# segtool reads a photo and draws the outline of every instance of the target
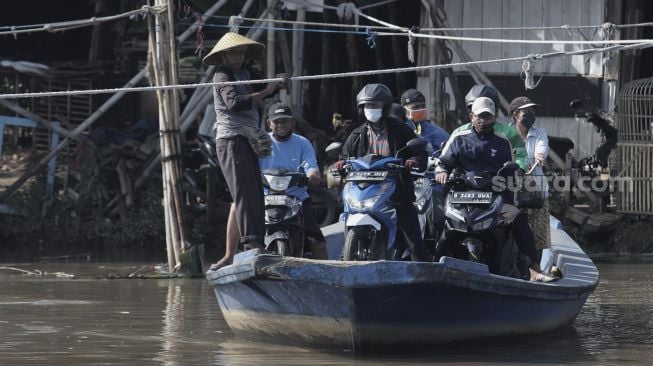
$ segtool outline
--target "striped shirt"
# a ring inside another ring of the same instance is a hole
[[[389,130],[385,129],[378,134],[371,128],[368,128],[368,132],[369,148],[368,153],[372,154],[376,154],[384,156],[390,156],[392,155],[390,150],[388,138],[388,131]]]

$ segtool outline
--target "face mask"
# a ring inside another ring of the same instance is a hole
[[[381,109],[369,109],[365,108],[364,111],[365,118],[369,121],[373,123],[377,122],[381,119],[383,110]]]
[[[411,120],[415,122],[420,122],[426,120],[427,112],[428,110],[426,108],[422,109],[412,110],[406,109],[407,115],[407,117]]]
[[[524,114],[522,117],[521,123],[526,127],[530,128],[534,123],[536,118],[534,113],[526,113],[528,114]]]

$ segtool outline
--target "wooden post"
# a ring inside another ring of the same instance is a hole
[[[303,34],[302,30],[304,25],[293,24],[293,29],[295,30],[293,33],[292,50],[293,62],[293,76],[300,76],[302,71],[303,59]],[[297,80],[292,80],[291,97],[292,110],[296,113],[302,114],[302,82]],[[306,18],[306,9],[298,4],[296,22],[304,22]]]
[[[275,50],[276,52],[275,37],[275,32],[271,29],[274,27],[274,23],[268,23],[267,39],[266,58],[266,64],[267,62],[266,70],[266,74],[267,78],[274,78],[276,74],[275,65],[276,67]],[[267,5],[270,9],[274,4],[276,0],[267,0]],[[275,19],[271,11],[268,15],[268,19]]]

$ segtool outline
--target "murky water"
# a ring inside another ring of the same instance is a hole
[[[0,365],[330,365],[415,365],[439,363],[468,365],[483,364],[568,364],[605,365],[650,364],[653,354],[653,263],[604,263],[599,265],[601,282],[572,326],[546,335],[457,344],[407,354],[355,355],[349,352],[326,352],[310,349],[252,343],[233,337],[223,320],[212,290],[204,280],[80,279],[30,278],[0,269]],[[90,273],[130,273],[139,266],[117,265],[101,268],[97,265],[43,265],[35,264],[15,267],[72,273],[88,277]]]

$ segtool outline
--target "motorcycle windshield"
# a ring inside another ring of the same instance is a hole
[[[466,173],[466,180],[469,185],[470,189],[481,190],[489,190],[492,186],[492,177],[489,173],[485,172],[477,172],[471,171]]]

